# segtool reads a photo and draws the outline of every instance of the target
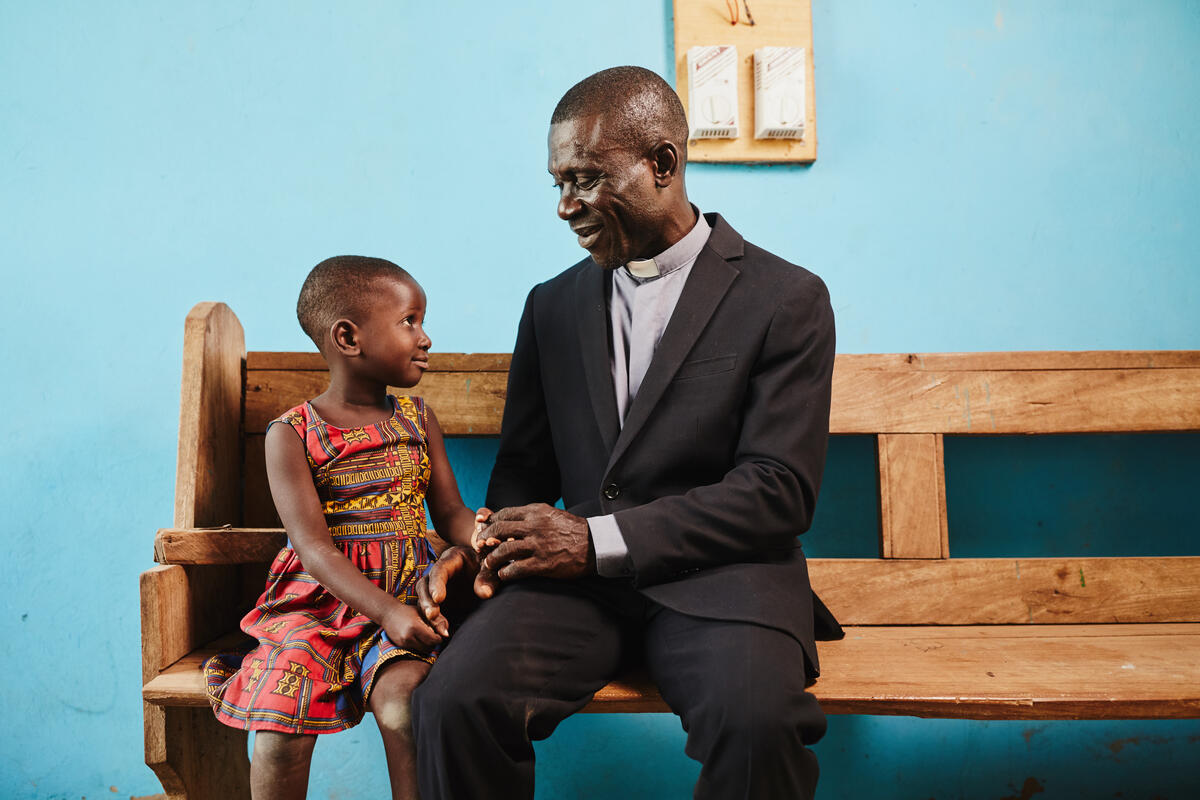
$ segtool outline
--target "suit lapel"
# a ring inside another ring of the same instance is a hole
[[[592,264],[580,271],[576,285],[576,304],[581,355],[586,378],[588,395],[605,448],[611,452],[616,441],[619,425],[608,343],[608,322],[605,298],[605,281],[611,278],[608,272]]]
[[[636,397],[631,405],[609,461],[610,467],[617,462],[649,417],[670,382],[708,323],[712,315],[739,271],[718,252],[725,235],[730,234],[738,238],[737,255],[741,254],[741,238],[718,217],[710,239],[696,260]]]

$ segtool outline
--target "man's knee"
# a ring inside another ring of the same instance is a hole
[[[471,720],[486,712],[488,704],[495,704],[502,694],[496,673],[480,668],[477,660],[468,658],[458,659],[448,653],[443,655],[429,675],[412,693],[411,701],[413,724],[416,728],[436,723],[440,725],[470,724]]]
[[[413,691],[410,701],[410,710],[414,731],[419,731],[427,722],[435,719],[439,710],[443,705],[443,698],[453,697],[453,692],[448,690],[445,686],[440,669],[433,669],[425,681]]]
[[[736,748],[764,752],[779,749],[787,750],[797,745],[811,745],[823,738],[827,725],[825,716],[814,696],[807,692],[773,691],[764,686],[758,686],[745,693],[727,693],[717,702],[701,713],[718,739]]]

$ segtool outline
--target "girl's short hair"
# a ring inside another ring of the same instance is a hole
[[[416,283],[408,272],[392,262],[379,258],[351,255],[342,255],[326,259],[312,268],[302,285],[296,307],[297,318],[302,328],[321,350],[324,346],[325,336],[334,322],[342,318],[354,320],[362,312],[371,293],[371,285],[377,280],[386,279]]]

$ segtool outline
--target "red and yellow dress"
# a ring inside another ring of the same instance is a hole
[[[337,599],[306,572],[290,543],[280,551],[269,570],[266,587],[255,608],[243,618],[240,628],[259,642],[250,653],[220,654],[204,663],[209,698],[218,720],[236,728],[306,734],[337,732],[360,723],[379,667],[396,658],[417,658],[431,663],[436,655],[412,652],[391,642],[381,627]],[[309,402],[292,409],[270,423],[290,425],[302,439],[333,543],[377,586],[410,604],[416,604],[415,585],[436,557],[426,537],[425,494],[430,478],[425,405],[421,397],[391,397],[394,413],[387,421],[345,430],[324,422]]]

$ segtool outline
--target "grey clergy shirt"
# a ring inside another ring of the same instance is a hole
[[[682,292],[693,265],[708,239],[711,229],[704,217],[697,212],[697,221],[689,233],[665,251],[652,259],[632,262],[613,271],[609,319],[612,336],[611,367],[619,420],[622,426]],[[631,574],[627,544],[612,514],[587,518],[595,553],[597,573],[605,577],[619,577]]]

